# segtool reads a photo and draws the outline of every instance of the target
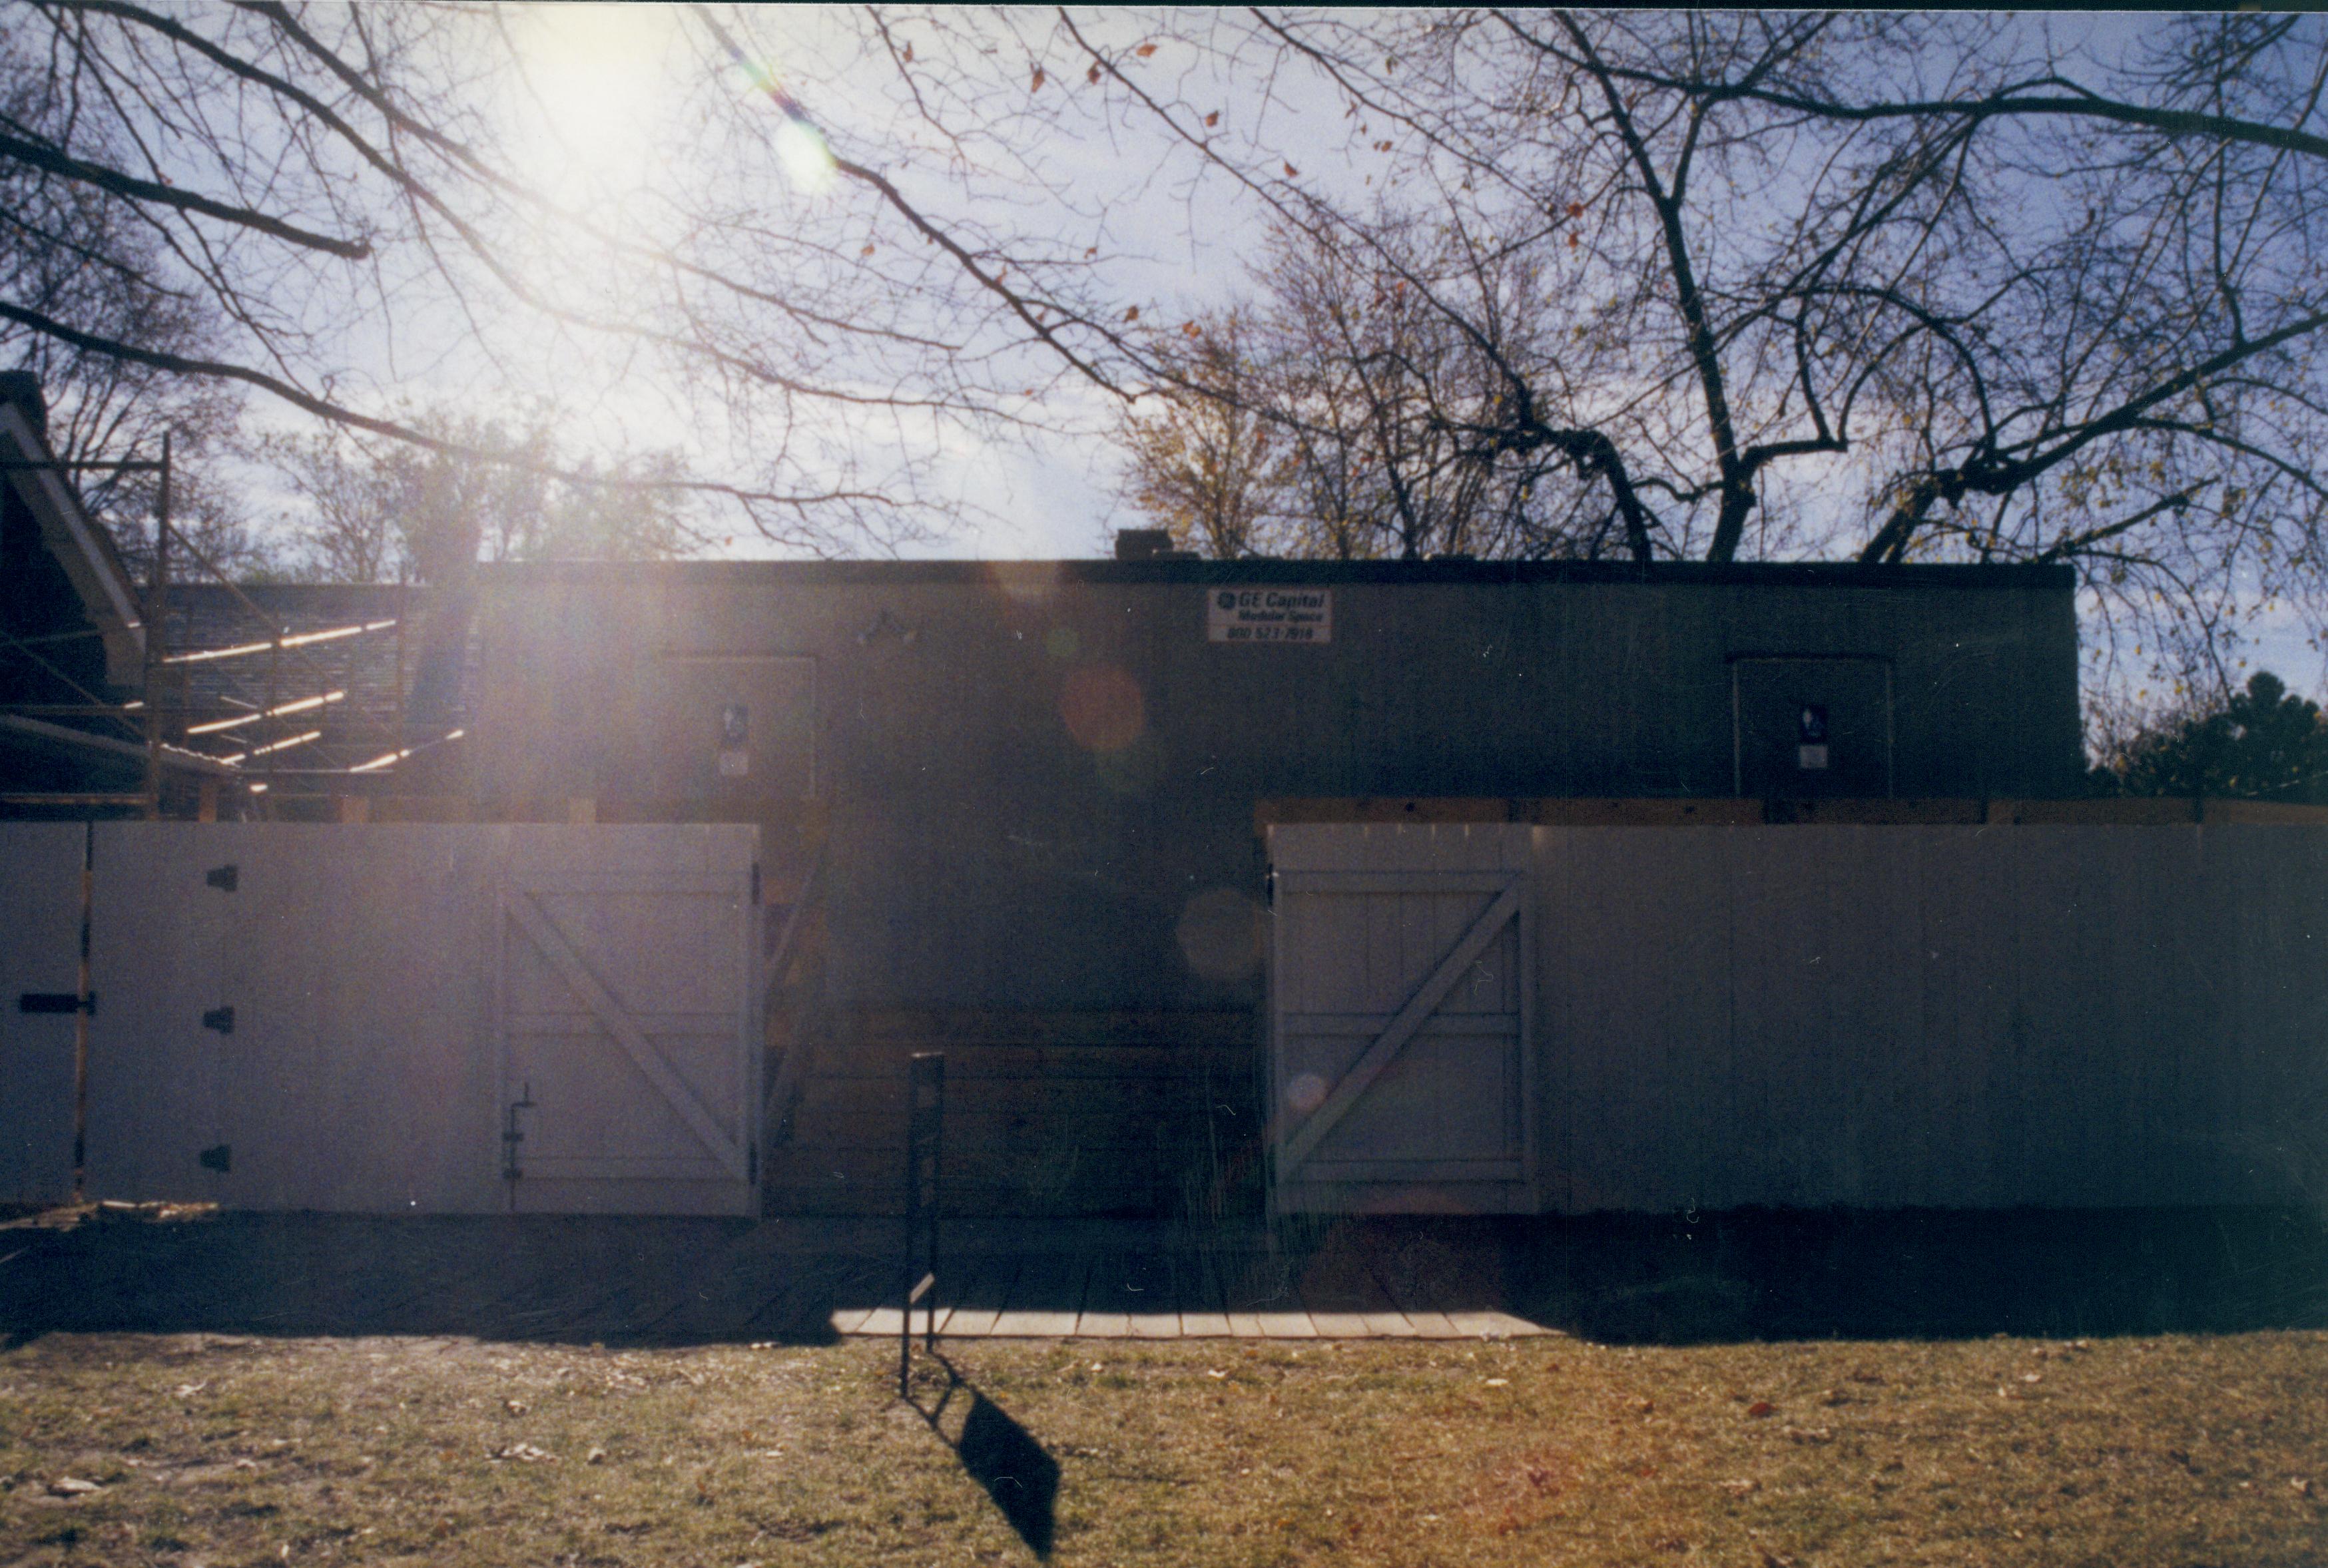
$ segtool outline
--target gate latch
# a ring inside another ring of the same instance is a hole
[[[513,1183],[521,1178],[522,1173],[518,1159],[518,1145],[524,1141],[519,1120],[521,1112],[535,1108],[528,1081],[521,1090],[521,1098],[506,1106],[504,1130],[502,1136],[504,1146],[503,1178]]]
[[[24,992],[19,995],[19,1011],[25,1014],[66,1014],[85,1013],[93,1016],[96,1010],[97,998],[95,994]]]

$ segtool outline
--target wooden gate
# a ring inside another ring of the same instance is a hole
[[[1529,1030],[1532,1010],[1527,828],[1496,825],[1414,828],[1301,824],[1270,830],[1273,904],[1271,981],[1273,1206],[1281,1211],[1508,1213],[1536,1211],[1536,1121]]]
[[[498,954],[502,1177],[515,1211],[756,1213],[759,1037],[752,1005],[755,953],[749,890],[741,874],[610,874],[514,864],[501,887]]]

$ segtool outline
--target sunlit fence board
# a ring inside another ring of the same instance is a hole
[[[1777,1207],[2004,1207],[2311,1202],[2328,1195],[2328,829],[2221,824],[2214,827],[1903,826],[1471,829],[1525,834],[1536,972],[1529,1047],[1540,1154],[1534,1204],[1559,1212]],[[1428,853],[1452,828],[1305,824],[1270,830],[1273,865],[1349,869]],[[1275,1016],[1360,961],[1353,943],[1314,953],[1280,935],[1271,975]],[[1384,1207],[1382,1194],[1358,1182],[1321,1193],[1314,1172],[1278,1170],[1279,1193],[1318,1207]],[[1277,1104],[1281,1124],[1299,1125],[1299,1107]]]
[[[119,823],[97,828],[94,962],[103,1003],[91,1031],[89,1161],[92,1194],[130,1199],[202,1199],[240,1208],[435,1213],[546,1209],[636,1213],[756,1213],[759,1091],[751,828],[743,826],[512,826]],[[623,1040],[574,995],[574,981],[507,962],[506,908],[521,893],[546,912],[555,943],[618,1017],[643,1019],[652,1060],[677,1059],[660,1084],[641,1074]],[[716,1131],[728,1159],[716,1161],[665,1113],[674,1087]],[[533,1103],[510,1114],[531,1084]]]

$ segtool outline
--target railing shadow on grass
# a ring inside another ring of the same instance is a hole
[[[1048,1560],[1055,1539],[1056,1496],[1061,1474],[1059,1464],[1022,1425],[975,1387],[943,1353],[928,1353],[943,1368],[944,1379],[935,1399],[925,1407],[917,1396],[909,1395],[907,1402],[956,1455],[965,1470],[987,1493],[1006,1521],[1038,1560]],[[966,1395],[968,1403],[957,1431],[948,1433],[949,1418],[957,1395]]]

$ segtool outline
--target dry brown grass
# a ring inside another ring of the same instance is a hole
[[[416,1338],[255,1339],[210,1336],[49,1335],[0,1354],[0,1563],[689,1564],[1016,1563],[1051,1528],[1058,1563],[1901,1563],[2321,1564],[2328,1554],[2328,1334],[2278,1332],[2046,1343],[2014,1338],[1615,1348],[1563,1338],[1511,1343],[981,1342],[948,1347],[962,1387],[924,1362],[913,1405],[894,1399],[894,1347],[875,1343],[633,1351]],[[94,1492],[53,1495],[66,1479],[98,1483]]]

